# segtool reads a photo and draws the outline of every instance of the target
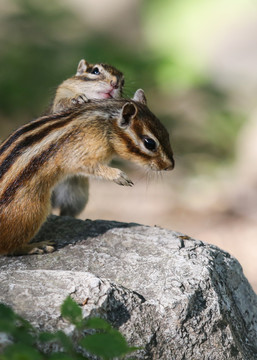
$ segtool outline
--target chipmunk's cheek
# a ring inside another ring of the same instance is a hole
[[[119,99],[121,96],[120,90],[118,89],[113,89],[110,93],[111,97],[114,99]]]
[[[160,169],[157,163],[155,162],[157,161],[152,160],[149,164],[149,161],[147,164],[147,161],[145,165],[153,171],[159,171]]]

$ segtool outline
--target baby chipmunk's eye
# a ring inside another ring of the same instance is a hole
[[[100,68],[97,67],[93,68],[91,73],[97,75],[101,74],[100,73],[99,69]]]
[[[157,145],[155,141],[155,140],[152,139],[152,138],[145,136],[143,138],[144,145],[148,150],[152,151],[156,151]]]
[[[123,87],[125,83],[125,80],[123,78],[121,81],[121,86]]]

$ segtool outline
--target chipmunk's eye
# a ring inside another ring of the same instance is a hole
[[[143,137],[144,145],[148,150],[152,151],[156,151],[157,145],[155,141],[152,138],[145,136]]]
[[[99,69],[97,68],[99,67],[94,67],[96,68],[93,68],[91,73],[97,75],[101,74],[100,73]]]
[[[121,81],[121,86],[123,87],[125,83],[125,80],[123,78]]]

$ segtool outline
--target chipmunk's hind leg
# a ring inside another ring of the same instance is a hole
[[[55,250],[55,246],[54,248],[55,243],[53,241],[49,241],[45,240],[47,241],[38,242],[34,242],[26,244],[20,248],[16,249],[13,253],[7,254],[11,256],[28,255],[42,254],[51,253]]]

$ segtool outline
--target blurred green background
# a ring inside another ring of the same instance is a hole
[[[166,0],[124,1],[79,1],[8,0],[2,1],[1,18],[0,94],[1,138],[7,135],[10,129],[43,113],[53,98],[56,86],[74,73],[78,62],[82,57],[91,62],[106,62],[114,65],[124,72],[126,80],[125,95],[132,96],[134,91],[141,86],[146,92],[150,106],[174,134],[173,139],[175,153],[180,157],[186,171],[194,171],[196,166],[206,166],[208,170],[233,159],[235,136],[241,125],[245,115],[231,100],[228,92],[217,85],[208,72],[201,59],[189,45],[191,38],[201,37],[197,42],[205,42],[206,32],[211,31],[209,27],[205,29],[208,19],[201,25],[201,21],[209,14],[209,21],[215,21],[215,17],[210,16],[213,9],[219,11],[221,1],[209,1],[209,8],[204,1],[170,1]]]
[[[252,251],[257,234],[257,173],[256,169],[257,151],[256,141],[257,135],[256,95],[257,91],[257,14],[256,3],[249,0],[52,0],[0,0],[0,139],[2,140],[16,127],[44,113],[53,99],[56,87],[64,80],[75,73],[79,60],[83,58],[92,63],[102,62],[111,63],[125,74],[125,97],[131,97],[136,89],[144,88],[151,109],[169,129],[176,162],[176,170],[158,181],[149,181],[150,187],[129,164],[120,164],[139,177],[133,190],[122,189],[116,185],[92,182],[90,201],[83,217],[112,219],[157,224],[185,232],[191,235],[216,244],[228,250],[238,257],[244,266],[251,282],[257,287],[255,276],[257,269],[257,251]]]

